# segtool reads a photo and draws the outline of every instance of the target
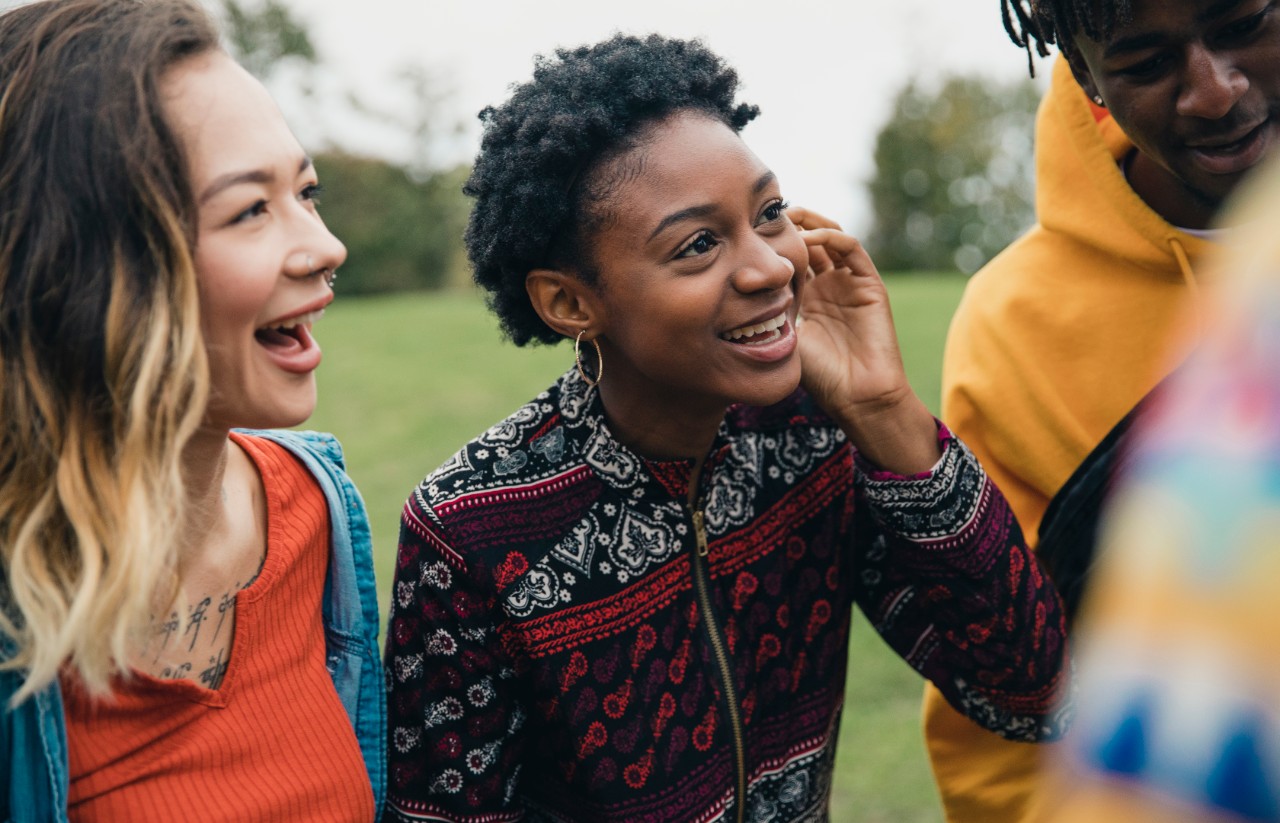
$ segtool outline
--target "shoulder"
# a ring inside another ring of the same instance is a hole
[[[566,419],[562,409],[561,385],[563,379],[469,441],[421,481],[410,495],[406,505],[406,514],[416,512],[430,520],[447,521],[449,513],[464,509],[471,513],[507,504],[516,499],[525,504],[554,492],[563,485],[555,480],[583,468],[581,450],[571,422]]]
[[[1020,339],[1025,335],[1033,335],[1046,324],[1061,324],[1060,310],[1063,300],[1077,301],[1074,288],[1070,282],[1071,274],[1087,264],[1080,251],[1069,242],[1037,225],[1021,236],[984,266],[968,280],[949,324],[944,357],[954,357],[961,351],[989,346],[1005,346],[1010,335]]]
[[[234,432],[244,438],[274,442],[301,457],[309,456],[331,466],[345,470],[345,457],[340,443],[336,437],[330,433],[307,430],[286,430],[280,429],[262,430],[239,429]]]

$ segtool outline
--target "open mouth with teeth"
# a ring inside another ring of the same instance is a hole
[[[279,355],[288,355],[301,353],[315,347],[316,343],[310,332],[311,327],[324,313],[323,308],[292,317],[271,325],[256,329],[254,335],[257,342],[272,352]]]
[[[781,338],[785,332],[787,317],[785,310],[777,316],[761,323],[740,327],[721,334],[722,339],[741,345],[761,345],[773,342]]]

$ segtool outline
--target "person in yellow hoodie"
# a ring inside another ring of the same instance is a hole
[[[1037,121],[1037,224],[972,278],[950,327],[944,360],[942,416],[972,447],[1006,495],[1028,536],[1036,534],[1050,502],[1086,458],[1175,365],[1167,345],[1198,288],[1197,263],[1216,245],[1214,220],[1222,203],[1247,173],[1280,146],[1280,17],[1274,0],[1001,0],[1006,28],[1016,44],[1046,56],[1054,43],[1060,51]],[[1005,742],[954,713],[931,688],[925,694],[924,723],[928,750],[947,817],[951,823],[1005,823],[1040,820],[1042,747]]]

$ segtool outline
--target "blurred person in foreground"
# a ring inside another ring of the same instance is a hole
[[[825,820],[845,682],[849,619],[855,602],[888,643],[974,723],[1015,740],[1035,741],[1060,735],[1068,711],[1050,710],[1066,670],[1061,607],[1002,498],[967,449],[934,419],[906,382],[883,282],[856,239],[816,214],[787,207],[779,180],[738,136],[758,109],[736,102],[737,75],[699,42],[622,36],[545,57],[505,103],[483,111],[484,139],[466,190],[475,200],[466,240],[476,279],[516,345],[574,340],[576,361],[552,387],[474,439],[424,480],[405,503],[385,660],[390,691],[389,814],[406,821]]]
[[[1244,196],[1224,220],[1237,228],[1226,248],[1209,261],[1219,286],[1204,307],[1205,338],[1136,418],[1123,463],[1105,503],[1098,558],[1077,626],[1081,691],[1080,723],[1055,754],[1053,823],[1126,823],[1130,821],[1280,821],[1280,426],[1280,238],[1274,228],[1280,205],[1280,164],[1271,163],[1244,187]]]
[[[243,430],[295,426],[314,410],[320,350],[311,328],[333,297],[333,274],[347,253],[316,212],[317,173],[265,89],[219,48],[215,25],[197,3],[183,0],[49,0],[0,13],[0,583],[0,819],[7,821],[374,821],[379,817],[385,769],[385,699],[377,643],[378,619],[367,518],[333,437],[312,432]]]
[[[1224,200],[1280,140],[1280,16],[1271,0],[1002,0],[1006,27],[1017,45],[1046,56],[1055,42],[1060,50],[1037,122],[1037,224],[972,278],[951,325],[944,360],[942,417],[973,449],[1003,491],[1057,581],[1071,614],[1088,576],[1097,512],[1112,460],[1137,406],[1177,363],[1165,355],[1171,334],[1205,281],[1200,260],[1234,230],[1214,221]],[[1034,796],[1043,751],[991,736],[952,710],[936,691],[926,686],[924,723],[928,749],[947,815],[952,823],[1002,823],[1035,819]],[[1042,521],[1056,495],[1055,518]]]

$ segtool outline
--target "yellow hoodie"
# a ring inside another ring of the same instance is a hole
[[[1130,187],[1118,165],[1133,147],[1111,118],[1091,105],[1060,56],[1037,118],[1037,225],[972,277],[951,324],[944,357],[942,418],[975,452],[1008,499],[1028,538],[1033,540],[1050,499],[1095,445],[1172,367],[1166,354],[1195,285],[1192,263],[1213,245],[1173,227],[1146,205]],[[1009,742],[984,731],[953,711],[930,686],[925,695],[924,721],[927,744],[948,820],[954,823],[1004,823],[1036,820],[1033,796],[1043,747]]]

